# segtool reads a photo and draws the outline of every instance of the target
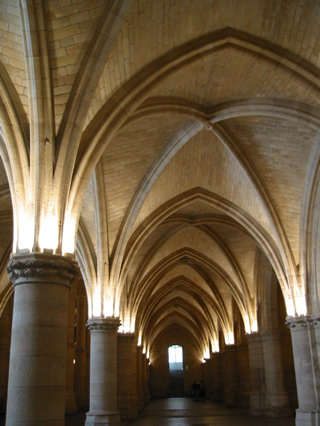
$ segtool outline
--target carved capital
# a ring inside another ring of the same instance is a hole
[[[44,253],[30,253],[28,254],[19,254],[12,256],[7,268],[8,275],[14,286],[22,284],[41,282],[44,283],[59,284],[69,287],[75,278],[79,273],[79,269],[75,260],[63,256]]]
[[[87,323],[87,328],[89,329],[90,333],[97,332],[117,331],[120,325],[121,325],[121,321],[117,318],[113,317],[108,317],[104,318],[93,318],[88,320]]]

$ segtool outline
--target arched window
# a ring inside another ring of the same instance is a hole
[[[183,350],[182,346],[177,345],[173,345],[168,348],[169,370],[183,370]]]

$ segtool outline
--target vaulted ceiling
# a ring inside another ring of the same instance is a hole
[[[31,115],[27,74],[28,54],[23,35],[29,24],[46,34],[57,149],[72,112],[73,101],[85,84],[91,93],[83,103],[84,120],[78,122],[75,115],[73,126],[81,126],[81,136],[74,164],[64,164],[84,176],[85,186],[78,235],[77,256],[90,299],[94,297],[93,282],[103,283],[102,298],[113,292],[124,330],[136,332],[148,347],[164,328],[177,324],[188,330],[200,343],[201,348],[215,347],[221,332],[231,344],[235,318],[241,315],[247,333],[257,329],[260,286],[273,285],[274,279],[261,278],[261,264],[268,267],[281,286],[288,312],[299,264],[305,263],[305,248],[301,233],[305,228],[305,199],[318,145],[320,79],[319,2],[286,0],[237,1],[213,0],[135,0],[127,2],[99,0],[50,0],[43,2],[43,14],[36,24],[27,20],[32,1],[0,1],[0,65],[1,85],[7,88],[22,124],[27,130]],[[12,243],[13,226],[8,177],[1,162],[0,175],[0,256],[3,276]],[[91,50],[98,33],[107,40],[101,49]],[[97,59],[90,72],[88,64],[91,55]],[[4,164],[6,153],[2,139],[0,152]],[[9,283],[2,277],[2,291]],[[2,114],[2,126],[7,118]]]

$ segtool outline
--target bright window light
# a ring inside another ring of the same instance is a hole
[[[183,368],[183,348],[178,345],[174,345],[168,348],[169,370],[182,370]]]

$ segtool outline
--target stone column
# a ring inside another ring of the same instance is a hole
[[[86,327],[87,317],[87,301],[86,296],[80,294],[77,298],[77,317],[76,321],[77,327],[76,337],[75,358],[75,372],[74,383],[76,402],[80,411],[84,411],[89,409],[89,394],[87,391],[86,383],[87,369],[87,358],[86,339],[87,331]]]
[[[75,312],[76,287],[73,283],[69,291],[68,313],[68,319],[67,342],[67,353],[66,376],[66,394],[65,411],[66,415],[72,415],[76,413],[78,409],[76,403],[74,389],[74,369],[75,349],[74,334]]]
[[[38,253],[16,255],[11,258],[8,268],[9,277],[13,283],[15,292],[14,299],[12,333],[10,359],[7,415],[6,426],[24,426],[37,425],[64,426],[65,403],[66,361],[67,333],[68,295],[71,282],[78,271],[74,260],[58,255]]]
[[[135,335],[130,333],[118,334],[118,379],[117,383],[118,387],[118,408],[121,414],[121,419],[134,419],[138,417],[137,381],[136,342]]]
[[[249,358],[250,377],[251,383],[251,391],[249,400],[250,402],[249,414],[255,416],[263,416],[265,408],[265,381],[264,358],[262,342],[261,335],[257,333],[247,335]]]
[[[292,411],[289,407],[289,402],[287,393],[285,390],[283,365],[281,349],[280,345],[281,335],[280,331],[276,330],[261,333],[263,350],[266,385],[265,406],[265,415],[273,417],[288,417],[293,415]]]
[[[90,409],[87,415],[85,426],[103,425],[121,425],[120,415],[117,409],[117,330],[120,325],[119,319],[112,317],[91,319],[87,323],[90,331],[91,339],[90,372]]]
[[[297,388],[299,407],[296,411],[296,426],[318,426],[320,421],[319,398],[319,359],[318,348],[320,344],[319,335],[319,328],[317,320],[313,317],[302,317],[290,318],[287,321],[288,326],[290,327],[292,340]]]

